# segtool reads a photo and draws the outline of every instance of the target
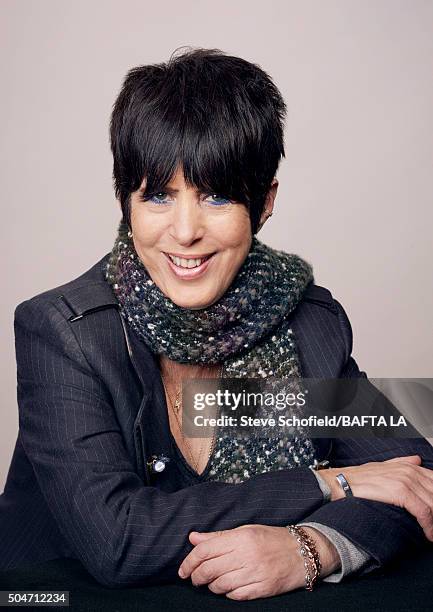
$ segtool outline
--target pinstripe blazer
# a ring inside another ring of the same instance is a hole
[[[307,466],[262,473],[238,485],[197,480],[187,483],[173,460],[163,472],[153,476],[146,467],[146,460],[154,454],[172,457],[174,449],[157,361],[146,345],[128,328],[118,311],[118,303],[103,275],[109,253],[85,273],[66,284],[22,302],[15,310],[15,329],[19,431],[4,493],[0,498],[0,570],[59,557],[76,557],[101,584],[114,587],[176,579],[178,566],[192,548],[187,536],[192,529],[207,531],[232,528],[248,523],[282,526],[296,521],[314,521],[335,529],[369,554],[377,568],[408,548],[419,547],[427,542],[416,520],[402,508],[360,498],[349,498],[326,504],[316,478]],[[291,326],[296,338],[303,376],[314,378],[365,377],[352,357],[352,330],[344,310],[327,289],[311,284],[291,317]],[[314,439],[318,459],[328,458],[333,466],[353,465],[402,455],[421,454],[424,466],[433,469],[433,449],[425,439],[400,439],[346,440],[336,439]]]

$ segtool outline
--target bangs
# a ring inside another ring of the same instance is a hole
[[[172,125],[167,129],[167,121],[154,122],[152,130],[148,132],[136,152],[138,174],[135,183],[140,184],[145,179],[145,194],[152,194],[162,190],[173,178],[178,168],[182,171],[187,185],[207,194],[216,193],[234,201],[248,204],[251,197],[243,168],[242,159],[221,130],[215,125],[208,125],[206,130],[201,130],[199,125],[195,125],[188,121],[184,126]]]

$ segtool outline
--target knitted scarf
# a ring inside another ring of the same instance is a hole
[[[195,310],[180,307],[167,297],[152,280],[137,253],[127,226],[122,220],[107,264],[105,276],[120,304],[120,315],[156,355],[165,355],[174,361],[197,364],[223,364],[222,378],[300,378],[301,372],[294,336],[287,318],[302,298],[307,286],[313,279],[312,266],[298,256],[274,249],[253,237],[249,252],[226,293],[209,307]],[[302,463],[302,454],[307,462],[311,461],[314,451],[308,440],[301,440],[292,436],[282,466]],[[240,481],[227,479],[232,476],[226,473],[226,482]],[[265,463],[255,471],[265,471]],[[268,463],[270,469],[275,469],[275,463]]]

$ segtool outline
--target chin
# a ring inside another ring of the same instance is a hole
[[[196,299],[192,296],[181,296],[177,293],[169,296],[172,301],[178,306],[182,308],[198,310],[199,309],[203,309],[209,306],[214,303],[217,299],[217,297],[201,300]]]

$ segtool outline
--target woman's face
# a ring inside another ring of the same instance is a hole
[[[151,278],[164,294],[180,307],[191,309],[205,308],[217,301],[228,289],[249,251],[252,238],[248,209],[242,204],[232,202],[217,194],[209,195],[196,192],[195,188],[187,187],[180,168],[173,179],[165,186],[165,190],[156,194],[148,201],[141,200],[145,180],[140,189],[131,194],[131,227],[135,249]],[[274,179],[261,220],[261,225],[272,210],[278,182]]]

